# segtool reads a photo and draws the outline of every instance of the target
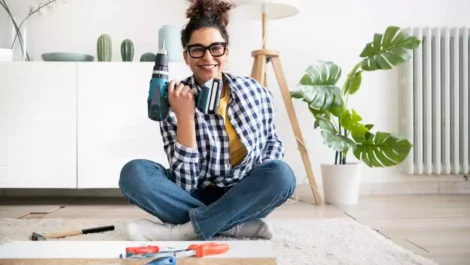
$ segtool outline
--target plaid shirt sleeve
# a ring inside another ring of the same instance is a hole
[[[199,153],[197,148],[189,148],[177,142],[177,127],[176,118],[173,112],[170,111],[170,113],[166,119],[160,122],[160,129],[166,154],[168,158],[169,166],[170,171],[175,182],[177,184],[186,191],[190,192],[196,188],[198,182],[199,170],[198,166],[199,160]]]
[[[266,106],[267,118],[266,116],[268,126],[267,131],[267,143],[262,152],[261,163],[269,160],[281,160],[284,156],[285,152],[285,148],[277,132],[275,124],[275,114],[276,110],[274,104],[272,94],[267,88],[263,88],[266,92],[266,96],[267,108]]]

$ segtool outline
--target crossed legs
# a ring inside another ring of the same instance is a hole
[[[240,182],[229,189],[212,189],[198,190],[191,194],[181,188],[171,181],[168,170],[158,163],[143,159],[129,161],[122,169],[119,183],[122,193],[132,203],[161,220],[164,224],[157,224],[149,220],[138,220],[129,226],[129,233],[137,240],[190,240],[195,239],[208,240],[218,234],[237,236],[259,237],[270,238],[272,234],[264,218],[291,196],[296,186],[294,173],[286,163],[278,160],[265,162],[256,168]]]

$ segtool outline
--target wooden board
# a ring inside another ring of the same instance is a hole
[[[164,249],[182,249],[194,243],[206,243],[201,241],[165,242],[141,242],[119,241],[50,241],[30,242],[25,241],[21,242],[13,242],[0,246],[0,264],[10,265],[25,264],[23,265],[36,264],[60,265],[71,264],[103,264],[136,265],[145,264],[152,259],[138,260],[128,260],[119,258],[120,254],[124,253],[126,247],[139,246],[156,245]],[[177,259],[177,265],[227,265],[231,264],[238,265],[277,265],[277,260],[272,246],[269,242],[261,241],[223,241],[230,246],[229,252],[216,256],[210,256],[203,258],[181,258]]]

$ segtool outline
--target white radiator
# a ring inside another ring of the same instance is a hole
[[[416,37],[422,41],[421,46],[412,53],[412,59],[399,67],[401,78],[401,104],[400,115],[401,119],[400,128],[402,134],[414,145],[408,157],[402,164],[403,171],[408,174],[449,175],[464,175],[470,173],[469,166],[470,137],[469,122],[470,111],[469,106],[469,28],[431,28],[424,27],[420,28],[405,28],[405,32]]]

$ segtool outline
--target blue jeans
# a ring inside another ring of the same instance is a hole
[[[248,221],[265,217],[282,204],[293,194],[296,186],[296,180],[293,172],[289,165],[282,161],[268,161],[258,166],[242,180],[237,184],[229,188],[222,188],[212,187],[201,190],[196,189],[191,194],[181,188],[171,180],[168,170],[160,164],[146,159],[135,159],[125,164],[120,174],[119,186],[123,194],[129,201],[157,218],[163,222],[173,224],[181,224],[191,221],[199,240],[208,240],[219,233],[227,230],[237,225]]]

